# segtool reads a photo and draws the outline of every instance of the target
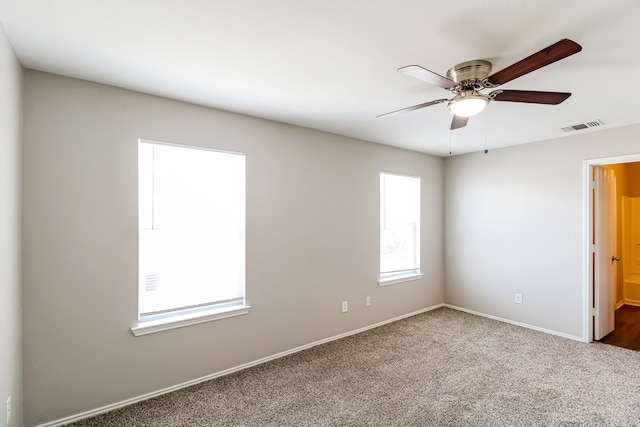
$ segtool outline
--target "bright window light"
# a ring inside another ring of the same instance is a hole
[[[389,280],[420,274],[420,178],[416,177],[385,173],[380,173],[380,281]]]
[[[139,321],[152,320],[175,315],[244,304],[245,272],[245,155],[142,141],[139,145]]]

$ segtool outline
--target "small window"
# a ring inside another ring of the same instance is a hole
[[[387,173],[380,173],[380,286],[420,278],[422,275],[420,271],[420,178],[409,176]]]
[[[139,325],[132,331],[137,335],[156,331],[147,331],[147,327],[180,321],[177,326],[160,326],[160,330],[201,322],[204,315],[212,319],[246,313],[245,296],[245,155],[197,148],[139,141]]]

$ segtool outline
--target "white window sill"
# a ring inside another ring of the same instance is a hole
[[[424,274],[418,273],[412,273],[406,275],[390,277],[386,278],[380,278],[378,282],[379,286],[386,286],[399,283],[410,281],[418,280],[422,278]]]
[[[211,310],[166,318],[138,323],[138,324],[130,329],[135,336],[140,336],[163,331],[222,319],[242,315],[248,314],[252,306],[244,305]]]

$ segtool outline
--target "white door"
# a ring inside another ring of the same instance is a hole
[[[594,207],[593,211],[594,219],[594,249],[593,267],[594,299],[594,340],[599,340],[615,329],[615,281],[616,269],[614,264],[617,257],[616,252],[616,188],[615,175],[613,170],[600,167],[594,167]]]

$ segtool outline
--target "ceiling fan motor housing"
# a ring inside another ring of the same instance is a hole
[[[487,78],[493,66],[490,62],[482,60],[472,60],[456,65],[447,71],[447,78],[459,84],[452,90],[456,92],[456,96],[447,105],[454,115],[462,117],[469,117],[477,114],[485,108],[489,101],[489,97],[479,92],[480,90],[484,89]]]
[[[483,60],[473,60],[457,64],[446,72],[446,77],[466,87],[478,89],[482,89],[483,87],[474,88],[479,83],[487,79],[492,68],[492,64],[490,62]]]

